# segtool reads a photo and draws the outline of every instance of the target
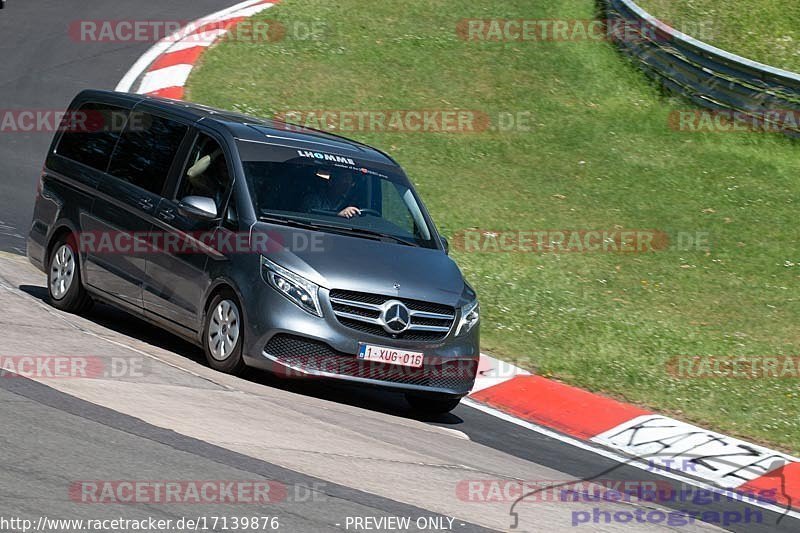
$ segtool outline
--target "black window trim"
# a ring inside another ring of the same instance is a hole
[[[197,129],[195,125],[190,125],[186,135],[183,140],[173,161],[173,166],[178,165],[176,169],[171,168],[169,177],[165,183],[164,189],[161,196],[167,200],[176,203],[175,197],[182,179],[182,174],[196,140],[197,136]]]
[[[125,127],[116,144],[110,158],[105,174],[111,178],[140,190],[144,193],[154,195],[165,199],[165,193],[175,174],[181,172],[176,167],[177,161],[185,156],[182,152],[187,139],[190,135],[194,126],[193,123],[182,118],[170,114],[160,109],[151,107],[147,105],[148,101],[140,101],[131,108],[129,115],[143,108],[141,112],[174,122],[187,127],[187,131],[179,144],[178,149],[172,159],[171,164],[163,185],[161,191],[157,192],[150,191],[136,184],[113,175],[109,171],[120,141],[127,130],[129,120],[126,122]]]
[[[52,144],[52,155],[56,156],[70,162],[70,163],[79,165],[93,172],[99,172],[107,176],[113,177],[108,172],[110,164],[122,134],[127,127],[130,116],[137,104],[132,106],[127,103],[112,101],[104,101],[100,99],[87,99],[74,102],[68,107],[67,113],[77,112],[83,107],[87,105],[98,105],[113,106],[127,111],[126,119],[121,132],[112,149],[105,169],[98,169],[92,166],[62,154],[57,151],[67,131],[60,131]]]
[[[216,141],[223,151],[230,178],[230,182],[227,190],[224,195],[224,199],[220,211],[221,223],[224,222],[226,213],[235,189],[236,179],[236,174],[233,165],[233,156],[229,147],[221,135],[212,129],[203,127],[199,121],[191,126],[187,139],[190,139],[183,154],[183,161],[176,173],[175,179],[171,186],[171,190],[164,192],[169,192],[169,195],[163,196],[168,200],[176,204],[181,200],[176,197],[184,179],[183,170],[185,169],[192,150],[201,134],[204,134]]]

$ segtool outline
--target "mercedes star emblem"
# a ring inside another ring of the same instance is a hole
[[[383,328],[389,333],[394,334],[398,334],[407,330],[410,324],[410,313],[408,309],[402,302],[391,300],[384,304],[384,309],[381,315],[381,320],[383,324]]]

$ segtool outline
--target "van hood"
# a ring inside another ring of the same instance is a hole
[[[457,307],[465,304],[465,284],[461,273],[454,261],[441,250],[416,247],[352,236],[293,228],[261,222],[252,227],[253,237],[265,238],[268,245],[264,254],[267,258],[325,288],[357,291],[427,301]]]

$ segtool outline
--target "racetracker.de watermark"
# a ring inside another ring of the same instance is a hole
[[[667,481],[600,479],[590,481],[538,480],[526,481],[489,479],[491,480],[461,480],[456,487],[456,496],[462,501],[473,503],[492,503],[505,502],[512,503],[523,497],[526,503],[578,502],[595,502],[602,501],[615,502],[624,501],[628,502],[645,500],[650,501],[657,501],[660,494],[668,494],[672,492],[672,487]]]
[[[271,43],[289,39],[300,41],[321,40],[329,30],[326,22],[317,20],[298,20],[288,21],[243,19],[236,17],[222,20],[202,20],[198,21],[178,20],[150,20],[128,19],[102,20],[74,20],[69,25],[69,36],[74,42],[87,43],[133,43],[178,42],[200,46],[207,46],[220,40],[243,43]]]
[[[42,356],[0,356],[0,378],[63,379],[109,379],[133,377],[144,377],[148,370],[147,365],[148,360],[139,356],[122,357],[74,356],[40,355]]]
[[[491,113],[479,110],[455,109],[318,109],[314,110],[286,110],[275,114],[273,118],[282,123],[281,127],[290,131],[299,131],[305,128],[336,132],[405,133],[433,133],[470,134],[488,132],[527,132],[533,130],[533,113],[529,111],[499,111]]]
[[[174,255],[209,254],[266,254],[285,250],[294,251],[325,252],[323,235],[297,231],[273,232],[236,232],[214,229],[209,231],[189,232],[172,232],[150,231],[135,232],[117,231],[85,231],[72,234],[72,238],[81,253],[93,255],[141,255],[166,253]]]
[[[670,358],[667,362],[666,367],[668,374],[676,378],[689,379],[800,379],[800,356],[715,356],[677,356]]]
[[[667,31],[670,26],[662,21],[627,20],[618,18],[600,19],[503,19],[497,18],[481,19],[461,19],[456,26],[456,33],[462,40],[477,42],[612,42],[633,43],[650,42],[661,43],[673,41],[671,33]],[[677,29],[701,40],[710,40],[713,36],[713,29],[709,21],[680,25]]]
[[[670,239],[666,232],[649,229],[612,229],[608,230],[588,229],[509,230],[497,230],[467,229],[456,232],[452,240],[452,247],[457,250],[469,253],[648,253],[665,250],[669,247]]]
[[[321,375],[341,375],[369,379],[374,379],[379,372],[385,379],[392,379],[401,381],[428,380],[443,380],[454,379],[466,383],[476,377],[478,362],[472,359],[448,359],[437,360],[430,358],[421,366],[409,366],[378,361],[361,359],[355,356],[349,357],[336,356],[326,357],[310,354],[299,353],[283,359],[286,365],[281,365],[273,371],[279,377],[290,378],[313,379]]]
[[[70,501],[86,504],[266,504],[285,502],[289,496],[289,487],[282,483],[270,480],[79,480],[70,484],[68,491]]]
[[[781,133],[800,132],[800,110],[784,109],[767,109],[749,112],[744,112],[728,110],[674,110],[668,116],[668,127],[675,131],[689,133]]]
[[[17,109],[0,109],[0,133],[49,133],[64,132],[89,134],[103,132],[121,132],[126,127],[132,131],[146,131],[149,127],[151,120],[150,116],[144,113],[108,110],[74,110],[70,111],[50,109],[19,108]]]

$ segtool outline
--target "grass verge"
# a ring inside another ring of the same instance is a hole
[[[211,50],[189,81],[191,100],[266,116],[291,110],[475,109],[495,119],[502,113],[530,113],[530,127],[470,134],[358,131],[344,134],[389,151],[407,170],[440,227],[448,237],[465,228],[505,230],[655,228],[671,235],[708,233],[710,246],[677,248],[646,254],[596,253],[467,253],[456,250],[452,254],[481,295],[483,349],[541,373],[593,391],[603,392],[724,431],[800,452],[799,390],[797,380],[679,379],[665,370],[671,358],[678,355],[764,356],[797,354],[800,309],[800,258],[795,225],[800,186],[796,143],[779,136],[759,134],[690,134],[668,128],[670,112],[689,107],[684,101],[666,99],[609,44],[593,42],[468,42],[457,37],[456,26],[464,18],[588,19],[596,14],[594,1],[501,0],[478,4],[452,0],[412,0],[400,4],[352,0],[288,0],[258,16],[261,20],[280,20],[288,30],[283,40],[270,43],[227,42]],[[307,40],[290,28],[313,27],[324,29]]]
[[[720,48],[766,64],[800,73],[800,29],[796,23],[800,18],[800,3],[794,0],[636,0],[641,7],[678,29]]]

